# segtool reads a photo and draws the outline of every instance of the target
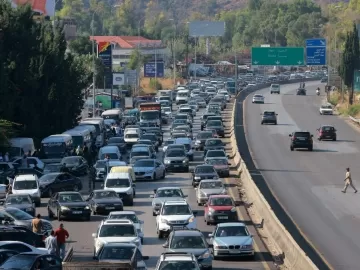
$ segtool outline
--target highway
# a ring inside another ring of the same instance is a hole
[[[265,96],[265,104],[252,104],[252,94],[249,95],[243,105],[244,119],[244,128],[250,152],[256,167],[251,169],[253,174],[260,173],[281,204],[296,223],[300,229],[334,269],[359,269],[360,239],[360,194],[355,194],[350,187],[345,195],[341,191],[344,184],[345,168],[350,166],[355,186],[360,189],[360,164],[360,151],[359,133],[337,116],[323,116],[319,114],[319,107],[325,99],[325,96],[316,96],[315,91],[316,87],[320,86],[324,95],[324,85],[317,82],[306,82],[307,96],[295,96],[295,90],[299,84],[282,86],[280,95],[271,95],[268,89],[261,90],[257,92]],[[307,130],[314,134],[314,152],[300,151],[290,152],[290,141],[289,134],[296,130]],[[338,132],[338,141],[316,141],[316,129],[325,124],[334,125]],[[278,125],[261,125],[261,114],[265,110],[275,110],[278,114]],[[245,151],[244,147],[240,147],[240,151]]]
[[[149,269],[154,269],[159,256],[164,250],[162,245],[166,240],[157,238],[155,227],[155,217],[152,216],[151,207],[151,198],[149,198],[155,188],[166,186],[177,186],[182,188],[185,194],[189,195],[188,200],[193,210],[198,210],[197,221],[198,227],[206,236],[213,231],[214,226],[207,226],[203,217],[203,207],[197,206],[194,189],[191,185],[190,173],[168,173],[165,180],[159,180],[155,182],[137,182],[136,191],[136,197],[134,207],[125,207],[124,210],[134,210],[138,214],[139,218],[144,221],[144,230],[145,236],[143,250],[143,254],[151,257],[146,263]],[[63,221],[65,227],[70,233],[69,245],[74,246],[74,260],[79,261],[88,261],[92,260],[93,252],[93,241],[91,234],[96,231],[98,225],[103,216],[92,216],[90,222],[74,221]],[[240,216],[249,226],[250,232],[254,234],[254,238],[256,242],[256,257],[255,261],[249,261],[245,259],[237,260],[214,261],[213,265],[213,269],[252,269],[256,270],[265,269],[275,269],[270,256],[247,217],[243,207],[239,207]],[[201,108],[194,120],[193,134],[196,135],[200,130],[200,117],[205,110]],[[195,152],[195,156],[191,166],[202,164],[203,156],[203,152]],[[48,200],[43,198],[41,207],[36,210],[46,218],[47,218],[46,204]],[[224,111],[224,115],[228,118],[231,116],[232,104]],[[169,126],[165,126],[164,141],[169,137]],[[87,179],[83,179],[85,194],[88,189]],[[51,222],[56,229],[59,225],[59,222],[55,220]],[[237,193],[237,189],[233,185],[231,193],[233,194]],[[223,180],[230,185],[232,178]],[[161,151],[158,158],[161,159]]]

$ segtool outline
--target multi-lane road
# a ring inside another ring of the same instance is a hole
[[[268,89],[261,90],[256,92],[265,95],[265,104],[252,104],[252,93],[248,96],[243,105],[244,119],[244,128],[249,149],[258,173],[262,174],[273,193],[300,229],[334,269],[359,269],[360,239],[360,193],[355,194],[350,187],[345,195],[341,191],[344,184],[345,168],[350,166],[355,184],[360,190],[360,146],[359,133],[338,116],[323,116],[319,114],[319,106],[325,101],[324,92],[320,96],[316,96],[315,90],[319,85],[323,92],[325,87],[317,82],[306,82],[307,96],[298,96],[294,94],[298,84],[282,86],[280,95],[271,95]],[[297,130],[307,130],[314,134],[314,152],[300,151],[290,152],[290,141],[289,134]],[[338,141],[316,141],[316,129],[325,124],[333,125],[337,129]],[[261,115],[264,110],[275,110],[278,114],[278,125],[260,125]]]
[[[136,187],[137,191],[135,202],[133,207],[125,207],[125,210],[135,210],[140,219],[144,221],[144,230],[145,236],[143,250],[143,254],[151,257],[147,263],[149,269],[153,269],[160,255],[164,250],[162,246],[165,240],[157,238],[155,227],[155,217],[152,216],[150,196],[155,188],[167,186],[177,186],[182,188],[185,194],[189,195],[188,200],[193,210],[198,210],[197,221],[198,227],[206,236],[213,231],[214,226],[207,226],[203,217],[203,207],[197,206],[194,189],[191,185],[190,173],[168,173],[165,179],[154,182],[138,182]],[[105,217],[101,216],[92,216],[90,222],[74,221],[64,221],[65,228],[70,232],[70,244],[74,249],[74,260],[81,261],[91,261],[93,254],[93,239],[90,235],[96,231],[98,224]],[[250,221],[247,219],[246,214],[243,208],[239,207],[240,218],[249,224],[249,230],[254,234],[254,238],[256,242],[256,256],[255,261],[249,261],[245,259],[239,260],[214,261],[214,269],[274,269],[271,257],[263,245]],[[194,123],[193,134],[196,135],[200,130],[200,118],[205,109],[201,109],[194,119]],[[195,152],[195,156],[191,166],[195,166],[203,162],[203,152]],[[42,207],[37,210],[46,218],[47,216],[46,205],[47,199],[43,199]],[[232,103],[224,112],[224,117],[231,117]],[[164,140],[169,137],[169,126],[165,126]],[[52,222],[55,229],[60,224],[57,220]],[[84,184],[84,189],[87,190],[88,186],[85,179]],[[223,179],[227,183],[231,183],[232,179]],[[232,194],[236,193],[236,187],[232,187]]]

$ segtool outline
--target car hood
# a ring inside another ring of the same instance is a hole
[[[224,188],[219,188],[217,189],[201,189],[200,191],[207,195],[221,194],[224,190]]]
[[[135,172],[145,172],[152,171],[156,168],[152,167],[133,167],[134,171]]]
[[[135,236],[125,237],[120,237],[116,236],[118,237],[102,237],[98,238],[98,240],[104,243],[133,243],[139,237]]]
[[[181,161],[185,159],[187,157],[183,156],[179,156],[181,157],[166,157],[164,158],[165,160],[176,161],[180,160]]]
[[[251,245],[253,241],[252,237],[250,236],[233,236],[229,237],[215,237],[214,242],[215,242],[221,246],[236,245]]]
[[[162,216],[162,219],[164,219],[168,221],[187,221],[190,217],[194,216],[191,214],[187,214],[189,215],[176,215]]]
[[[94,202],[97,204],[122,204],[122,200],[119,198],[102,198],[100,199],[94,199]]]
[[[62,206],[71,207],[84,207],[88,206],[88,203],[86,202],[60,202],[61,207]]]
[[[216,165],[216,164],[212,166],[216,169],[229,169],[229,165]]]
[[[322,111],[333,111],[333,109],[327,108],[321,108]]]
[[[14,223],[15,225],[24,226],[32,230],[32,219],[28,219],[30,220],[16,220]],[[52,226],[51,222],[47,221],[49,220],[42,219],[41,220],[43,224],[43,229],[48,232],[52,230],[53,227]]]
[[[24,209],[30,208],[34,208],[34,206],[33,205],[29,203],[30,204],[13,204],[5,205],[5,209],[7,207],[11,207],[16,208],[21,210]]]
[[[154,198],[152,202],[153,205],[157,204],[161,204],[166,201],[182,201],[185,199],[181,197],[161,197],[159,198]]]
[[[209,207],[217,211],[228,211],[232,209],[233,208],[235,207],[233,206],[214,206],[212,205]]]
[[[207,251],[209,250],[207,248],[203,248],[195,249],[185,248],[187,249],[172,249],[168,251],[171,252],[178,252],[191,253],[195,255],[193,256],[199,256],[203,254]]]
[[[218,176],[214,173],[198,173],[194,175],[196,176],[194,177],[200,177],[204,179],[209,179],[218,178]]]

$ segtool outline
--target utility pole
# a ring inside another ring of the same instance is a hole
[[[194,72],[194,77],[196,81],[197,69],[197,39],[195,36],[195,65],[194,63],[195,67]]]
[[[92,56],[93,74],[93,95],[93,117],[95,117],[96,110],[95,106],[96,106],[96,85],[95,86],[96,80],[96,74],[95,57],[95,47],[94,30],[94,18],[95,12],[93,12],[92,17],[91,27],[92,35]]]
[[[157,47],[156,47],[157,45],[155,44],[155,86],[156,90],[158,90],[157,87]]]

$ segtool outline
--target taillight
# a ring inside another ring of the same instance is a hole
[[[294,136],[293,135],[292,140],[296,140],[296,137]]]

